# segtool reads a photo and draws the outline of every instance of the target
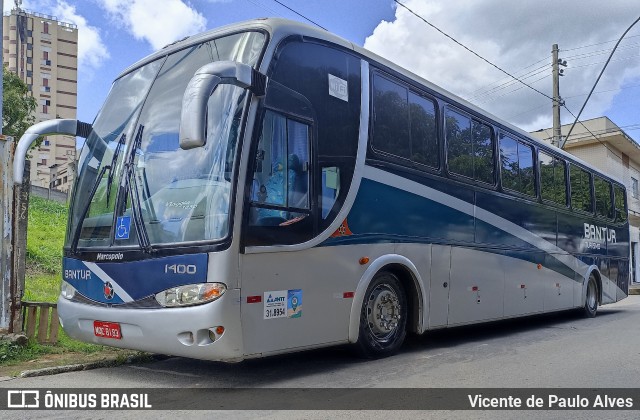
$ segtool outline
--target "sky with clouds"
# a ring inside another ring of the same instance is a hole
[[[617,39],[640,14],[640,8],[635,1],[621,0],[531,0],[521,1],[499,0],[400,0],[409,8],[460,42],[508,72],[517,76],[545,94],[551,95],[551,46],[555,43],[559,44],[561,58],[567,61],[565,76],[560,79],[561,95],[574,115],[578,112]],[[529,131],[551,126],[551,100],[516,82],[445,37],[391,0],[328,0],[318,1],[280,0],[285,4],[331,31],[404,67],[508,121]],[[141,58],[178,39],[226,24],[257,17],[276,16],[299,20],[304,19],[271,0],[22,0],[24,9],[57,16],[59,20],[75,23],[79,29],[78,118],[91,122],[107,94],[112,81],[122,70]],[[606,115],[633,137],[640,139],[640,23],[627,34],[616,52],[584,112],[582,120]],[[569,123],[574,120],[567,110],[562,110],[562,123]],[[4,0],[4,11],[11,10],[14,0]]]

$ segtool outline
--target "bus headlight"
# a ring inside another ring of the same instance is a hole
[[[222,296],[226,290],[226,285],[219,283],[203,283],[199,284],[185,285],[171,288],[156,294],[155,297],[158,303],[165,307],[180,307],[201,304],[215,300]]]
[[[61,284],[61,291],[60,293],[63,298],[70,300],[75,296],[76,290],[71,284],[63,280]]]

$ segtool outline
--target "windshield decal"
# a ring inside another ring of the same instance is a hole
[[[115,239],[120,240],[129,239],[130,232],[131,216],[121,216],[117,218],[117,222],[115,232]]]

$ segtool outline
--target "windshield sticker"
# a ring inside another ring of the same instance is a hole
[[[120,240],[124,240],[129,239],[130,232],[131,218],[130,216],[119,216],[117,220],[115,232],[115,239]]]
[[[338,77],[328,74],[329,88],[329,95],[335,97],[344,101],[348,102],[348,82]]]
[[[302,315],[302,289],[295,289],[293,290],[285,290],[264,292],[264,306],[263,319],[286,318],[300,318]]]

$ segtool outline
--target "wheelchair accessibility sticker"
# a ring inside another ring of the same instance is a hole
[[[131,218],[130,216],[121,216],[117,218],[115,233],[115,239],[120,240],[129,239],[130,232]]]

